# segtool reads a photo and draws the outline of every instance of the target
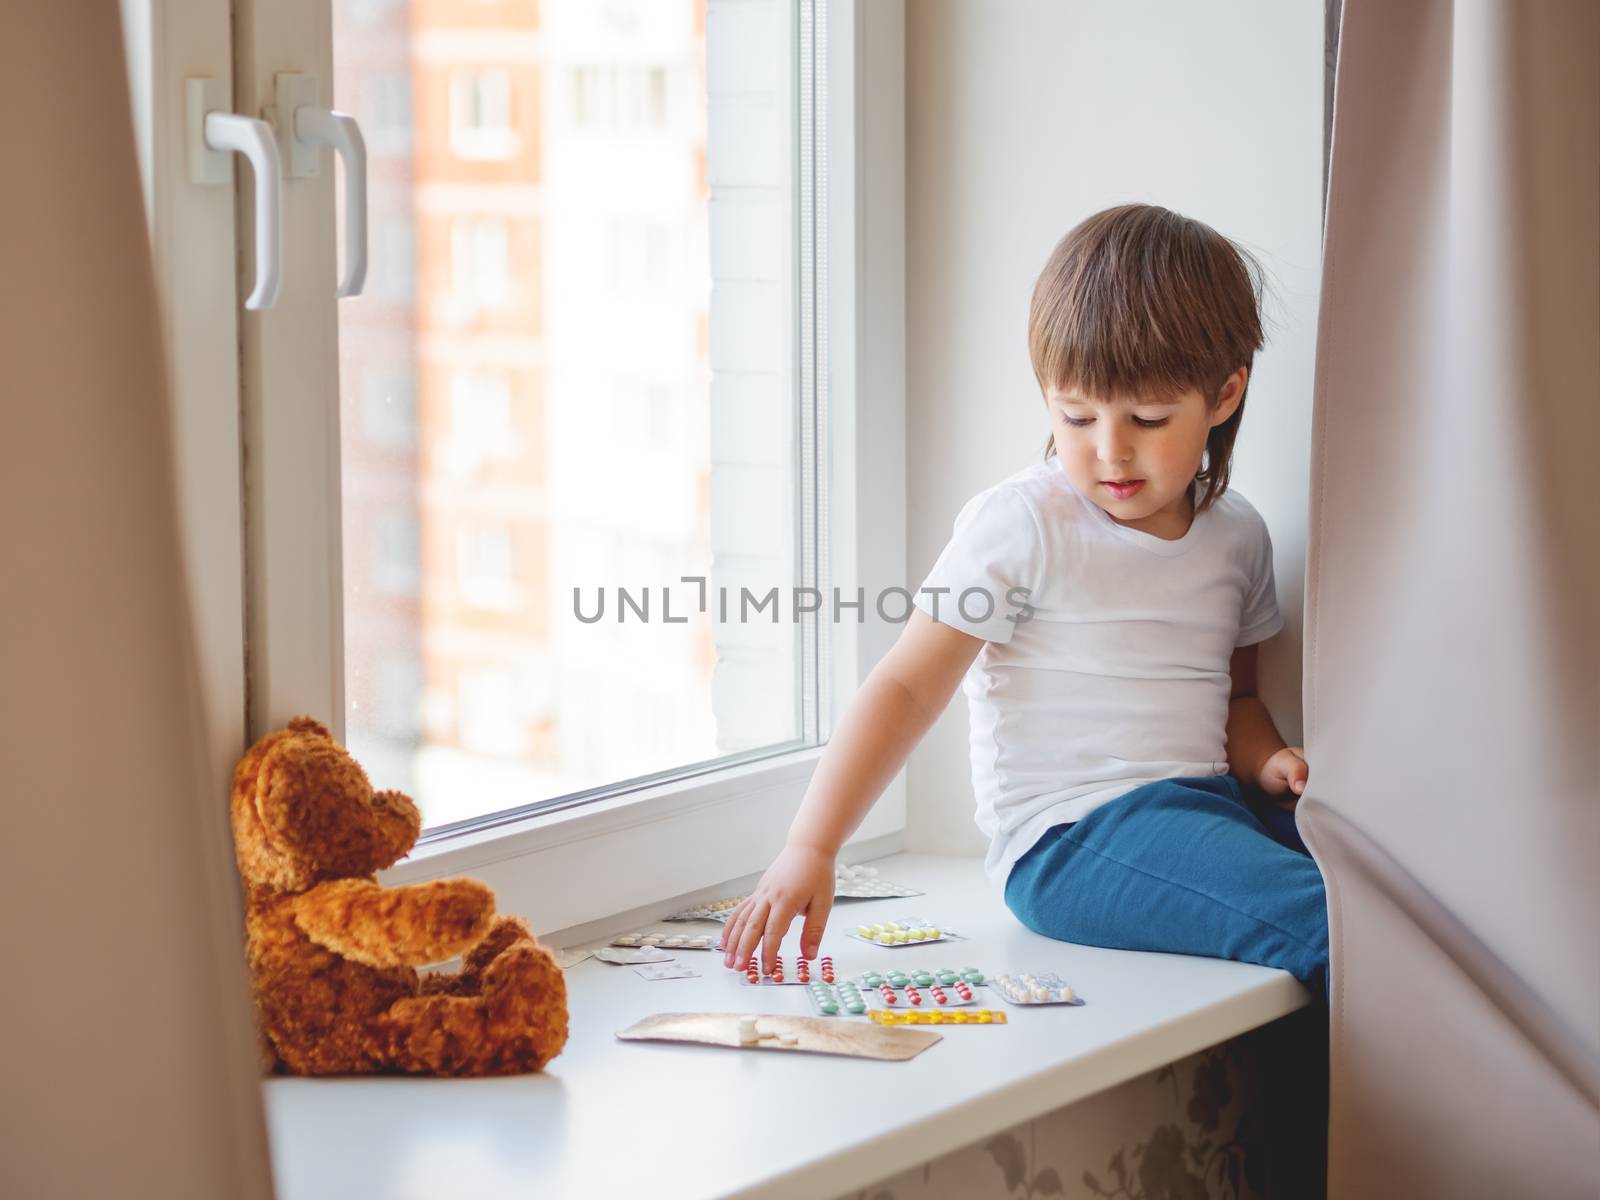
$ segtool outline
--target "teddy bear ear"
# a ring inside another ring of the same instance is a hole
[[[315,734],[332,741],[331,731],[323,724],[308,716],[302,715],[291,719],[288,725],[288,729],[293,732],[305,734]]]

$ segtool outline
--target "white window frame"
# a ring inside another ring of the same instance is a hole
[[[840,622],[821,631],[832,685],[815,720],[825,730],[900,631],[876,616],[873,598],[889,587],[906,587],[904,296],[904,0],[816,0],[814,18],[826,28],[826,89],[823,125],[827,254],[817,273],[817,341],[826,347],[826,445],[825,511],[813,513],[829,579],[846,600],[865,594],[864,623]],[[285,286],[278,310],[237,316],[244,351],[238,386],[249,453],[241,518],[253,534],[246,551],[249,661],[245,729],[252,738],[304,711],[343,717],[340,495],[333,388],[337,389],[332,170],[285,189]],[[623,791],[591,802],[427,841],[383,877],[393,884],[470,871],[497,888],[501,909],[525,913],[547,933],[729,881],[764,867],[777,852],[823,748],[812,747]],[[272,104],[274,72],[292,67],[329,79],[331,48],[314,0],[240,0],[235,6],[235,92],[238,111],[261,112]],[[192,539],[196,602],[203,625],[239,628],[237,557],[215,554],[226,538]],[[239,498],[239,479],[215,480],[214,455],[229,431],[220,427],[179,452],[187,475],[206,477],[204,496],[185,491],[186,515],[193,516],[219,493]],[[851,839],[899,849],[906,825],[905,774],[900,772]],[[249,195],[237,197],[236,226],[213,236],[207,262],[234,262],[233,238],[249,246]],[[213,636],[201,651],[226,658],[240,646]],[[237,687],[240,654],[214,672]],[[176,181],[184,168],[179,154],[157,168]],[[227,15],[224,0],[190,0],[195,6]],[[793,24],[802,12],[797,0],[782,0]],[[182,79],[159,81],[181,98]],[[642,863],[650,870],[616,870],[618,863]]]

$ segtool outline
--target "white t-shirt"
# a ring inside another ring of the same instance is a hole
[[[1166,778],[1227,774],[1225,743],[1233,649],[1266,639],[1280,629],[1269,529],[1253,505],[1231,488],[1194,521],[1184,537],[1170,541],[1120,524],[1074,488],[1056,457],[1024,468],[970,500],[957,517],[952,536],[914,599],[934,619],[987,641],[965,677],[977,826],[991,839],[985,872],[1001,892],[1013,865],[1053,826],[1074,820],[1141,785]]]

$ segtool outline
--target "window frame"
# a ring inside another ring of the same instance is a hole
[[[820,585],[867,598],[861,624],[845,620],[821,630],[830,686],[805,727],[824,731],[899,633],[874,612],[874,596],[906,583],[904,332],[904,0],[778,0],[794,29],[806,11],[825,31],[825,118],[814,134],[828,145],[817,175],[825,184],[826,251],[813,287],[819,353],[811,386],[825,390],[827,407],[820,462],[826,471],[813,498]],[[248,611],[239,610],[240,557],[191,551],[200,621],[245,629],[244,646],[215,638],[201,653],[226,659],[251,738],[306,710],[333,714],[340,735],[343,720],[341,556],[337,424],[323,381],[337,378],[332,170],[285,190],[285,300],[273,312],[238,314],[240,430],[250,450],[227,483],[214,479],[217,440],[179,447],[185,472],[210,471],[209,495],[185,494],[186,517],[193,517],[226,490],[247,530],[243,570]],[[383,875],[386,883],[406,883],[469,870],[492,877],[505,910],[527,912],[543,932],[561,929],[738,878],[765,866],[779,847],[824,746],[756,755],[667,782],[641,781],[605,798],[430,839]],[[331,79],[330,28],[301,11],[314,0],[240,0],[234,26],[236,110],[264,110],[283,62]],[[905,771],[900,772],[851,839],[900,848],[906,824]],[[251,237],[248,175],[236,191],[233,236],[246,247]],[[157,172],[178,181],[184,163],[171,155],[157,159]],[[646,855],[653,867],[646,872],[611,869]],[[223,12],[220,0],[193,0]],[[295,529],[297,541],[270,534]],[[263,396],[295,398],[263,405]]]

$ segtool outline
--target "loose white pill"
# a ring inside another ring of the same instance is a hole
[[[753,1044],[759,1040],[756,1017],[746,1016],[739,1019],[738,1028],[739,1039],[741,1044]]]

